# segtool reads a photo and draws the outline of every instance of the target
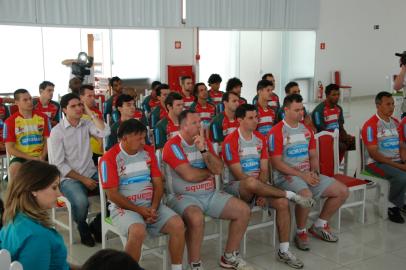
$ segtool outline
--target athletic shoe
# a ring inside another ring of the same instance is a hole
[[[309,245],[309,240],[307,232],[306,231],[304,232],[296,233],[294,240],[296,247],[301,250],[306,251],[310,250]]]
[[[202,262],[201,261],[194,263],[192,262],[190,265],[190,270],[204,270],[203,265],[202,267]]]
[[[391,207],[393,208],[388,208],[388,216],[389,220],[395,223],[397,223],[402,224],[406,222],[400,213],[400,208],[398,207]]]
[[[322,240],[329,242],[336,242],[338,241],[338,237],[332,233],[328,224],[328,223],[323,227],[317,227],[313,224],[309,229],[308,231],[314,236]]]
[[[298,194],[295,194],[291,199],[291,201],[296,203],[305,208],[310,208],[314,206],[315,202],[315,200],[313,198],[309,197],[304,197]]]
[[[304,265],[302,261],[296,257],[293,253],[288,250],[287,252],[282,252],[279,250],[277,255],[277,259],[280,261],[285,263],[291,267],[296,269],[300,269],[304,267]]]
[[[227,269],[244,270],[253,270],[255,269],[246,263],[241,257],[238,251],[233,251],[232,255],[230,258],[226,258],[226,257],[224,254],[221,258],[220,262],[220,266]]]
[[[404,214],[406,214],[406,205],[404,205],[401,209],[400,207],[400,211]]]

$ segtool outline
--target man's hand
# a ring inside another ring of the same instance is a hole
[[[311,186],[316,186],[318,185],[320,181],[318,175],[314,172],[306,172],[302,174],[301,178],[307,183]]]
[[[87,115],[92,116],[93,114],[93,113],[90,109],[86,104],[87,103],[82,103],[83,105],[84,111]]]
[[[202,126],[200,129],[200,134],[195,136],[193,139],[194,139],[194,143],[198,150],[201,151],[205,150],[206,148],[206,144],[204,134],[204,129]]]
[[[138,212],[144,219],[147,224],[151,224],[156,222],[158,217],[158,215],[155,209],[151,207],[146,207],[140,206]]]
[[[90,190],[95,190],[93,189],[97,188],[98,184],[95,180],[85,177],[87,178],[83,179],[82,183],[86,186],[86,188]]]
[[[265,207],[266,205],[266,198],[264,197],[257,197],[256,200],[256,205],[260,207]]]

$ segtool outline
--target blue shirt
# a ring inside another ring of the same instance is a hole
[[[30,218],[26,214],[18,213],[13,222],[10,222],[0,230],[0,247],[6,249],[10,252],[12,260],[13,261],[17,260],[22,264],[25,270],[33,269],[38,270],[51,270],[55,269],[69,270],[69,266],[67,262],[67,251],[62,237],[56,230],[48,228],[40,224],[36,221]]]

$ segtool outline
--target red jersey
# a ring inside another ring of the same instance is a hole
[[[183,93],[181,94],[183,99],[184,104],[184,108],[187,109],[189,109],[192,104],[194,103],[195,99],[196,98],[192,95],[188,97],[186,97]]]
[[[4,121],[6,120],[7,116],[7,112],[6,108],[2,103],[1,105],[2,99],[0,98],[1,99],[0,102],[0,142],[3,142],[3,133]]]
[[[266,136],[274,124],[275,120],[275,112],[269,105],[265,108],[264,108],[258,104],[257,107],[257,114],[258,120],[257,131],[258,131],[264,136]]]
[[[60,116],[60,105],[52,100],[45,106],[41,103],[40,99],[35,99],[33,103],[34,103],[34,110],[42,113],[48,116],[49,120],[57,122],[59,122],[61,117]]]
[[[208,125],[214,116],[216,111],[215,106],[209,103],[206,103],[206,106],[204,107],[199,103],[195,103],[195,106],[193,106],[196,113],[199,113],[201,120],[205,125]]]
[[[211,89],[208,92],[210,101],[215,105],[218,105],[216,104],[221,103],[223,95],[224,95],[224,92],[220,91],[215,91]]]

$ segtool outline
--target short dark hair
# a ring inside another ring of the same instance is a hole
[[[290,94],[292,95],[288,95],[284,98],[283,105],[285,107],[287,107],[294,102],[299,103],[303,102],[303,99],[301,95],[299,94]]]
[[[385,97],[392,97],[392,94],[386,91],[382,91],[378,93],[375,97],[375,104],[381,104],[381,102],[384,96]]]
[[[218,74],[211,74],[209,78],[208,77],[208,81],[209,87],[211,84],[220,83],[222,82],[222,79],[220,75]]]
[[[153,81],[151,84],[151,89],[155,89],[157,86],[161,85],[161,82],[159,81]]]
[[[266,73],[262,76],[262,80],[266,80],[266,77],[270,76],[268,77],[274,77],[272,73]]]
[[[239,79],[235,77],[234,78],[230,78],[227,83],[226,88],[226,92],[229,92],[234,88],[238,86],[241,86],[242,88],[243,85],[240,79]]]
[[[326,86],[325,93],[326,96],[331,95],[329,94],[333,91],[339,91],[339,86],[336,84],[330,84]]]
[[[118,129],[117,134],[118,139],[124,138],[123,137],[123,136],[134,133],[137,134],[147,132],[147,128],[146,127],[143,123],[136,119],[128,119],[130,120],[123,121],[120,125]]]
[[[129,255],[125,252],[112,249],[102,249],[97,252],[90,257],[86,261],[81,268],[83,270],[107,270],[111,269],[130,270],[140,270],[142,269],[136,261]]]
[[[193,94],[197,99],[198,94],[198,90],[199,86],[203,86],[202,85],[206,86],[204,83],[200,82],[201,83],[196,83],[194,86],[193,90]]]
[[[175,92],[170,92],[166,98],[164,102],[166,110],[168,105],[170,106],[173,106],[175,100],[181,100],[183,99],[181,95],[179,93]]]
[[[243,119],[248,111],[256,111],[256,107],[254,105],[250,104],[242,104],[238,106],[235,113],[235,117]]]
[[[89,84],[83,84],[85,85],[81,85],[79,92],[80,97],[81,96],[85,95],[85,90],[87,89],[93,91],[94,91],[94,86]]]
[[[188,109],[185,110],[183,110],[178,117],[179,125],[181,125],[185,120],[189,114],[197,113],[195,111]]]
[[[227,101],[228,103],[230,96],[230,95],[234,95],[239,98],[239,97],[236,93],[232,92],[227,92],[223,94],[222,98],[222,102]]]
[[[261,90],[269,86],[273,86],[273,83],[271,81],[264,79],[260,80],[257,84],[257,91]]]
[[[285,93],[288,94],[289,94],[291,88],[296,87],[294,86],[299,86],[297,82],[292,81],[290,82],[287,84],[286,83],[285,89]]]
[[[24,89],[20,88],[22,89],[17,89],[16,92],[15,90],[13,95],[15,100],[18,100],[19,99],[19,95],[22,94],[29,93],[28,90]]]
[[[117,107],[122,107],[124,102],[127,102],[134,101],[134,98],[131,96],[126,94],[122,94],[118,96],[116,102],[116,107],[119,108]]]
[[[62,96],[60,103],[61,108],[62,108],[66,109],[70,100],[75,99],[76,99],[80,100],[79,96],[73,93],[69,93]]]
[[[189,76],[182,76],[180,79],[182,84],[183,84],[185,80],[189,79],[193,79]]]
[[[55,86],[52,82],[48,81],[42,81],[44,82],[40,83],[39,88],[39,90],[44,90],[47,89],[45,88],[49,86],[53,87]]]
[[[112,86],[113,86],[113,83],[117,81],[121,81],[121,79],[117,76],[115,76],[109,79],[109,85]]]
[[[161,84],[157,87],[156,91],[156,95],[159,96],[161,95],[161,91],[162,89],[166,89],[170,90],[170,88],[168,84]]]

